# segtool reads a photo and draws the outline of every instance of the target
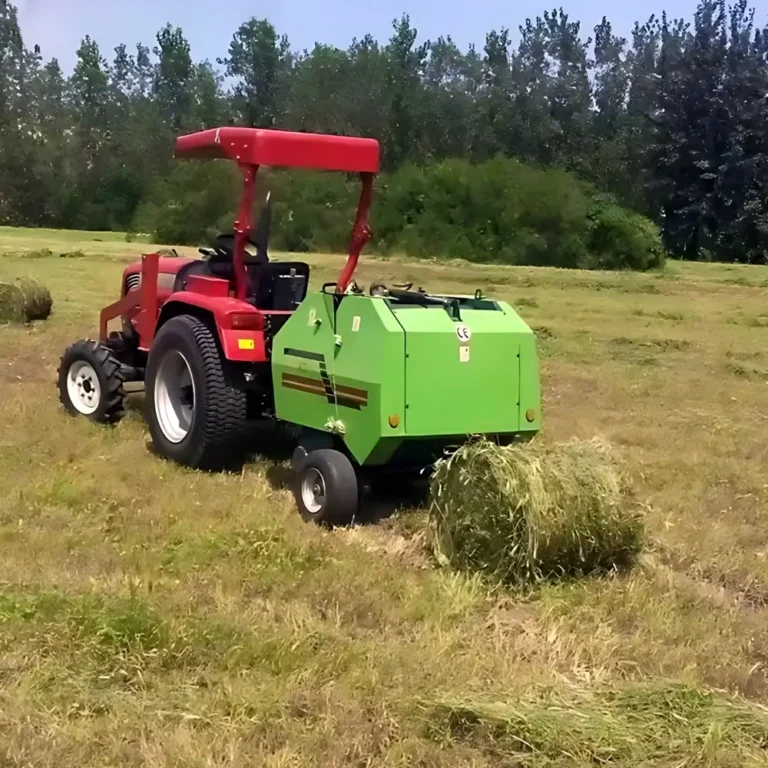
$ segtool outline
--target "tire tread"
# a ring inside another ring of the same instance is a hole
[[[125,395],[124,385],[125,379],[121,365],[107,346],[100,342],[92,339],[82,339],[68,347],[61,359],[57,372],[59,383],[59,400],[68,412],[72,413],[66,389],[62,385],[62,376],[67,374],[74,359],[82,359],[95,364],[103,374],[106,385],[106,391],[101,394],[105,400],[103,409],[98,417],[90,417],[94,421],[105,424],[113,425],[120,421],[125,415],[124,405]]]
[[[230,457],[233,442],[241,434],[246,418],[246,394],[234,388],[227,382],[218,341],[208,324],[199,318],[191,315],[179,315],[169,320],[168,324],[184,325],[194,341],[204,380],[205,404],[201,435],[191,465],[199,469],[217,469],[224,465]],[[152,409],[154,404],[148,404]]]
[[[299,510],[304,520],[332,526],[345,526],[352,523],[358,511],[359,491],[358,481],[353,465],[346,455],[334,449],[318,449],[307,454],[297,474],[295,495]],[[323,474],[326,484],[326,493],[330,496],[327,508],[318,514],[313,514],[306,509],[301,494],[301,480],[305,472],[311,468],[317,469]]]

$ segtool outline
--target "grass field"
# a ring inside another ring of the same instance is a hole
[[[54,382],[59,355],[72,340],[95,333],[98,308],[116,297],[122,267],[148,246],[127,243],[119,236],[0,229],[0,278],[27,275],[43,280],[54,294],[54,315],[42,325],[0,328],[0,766],[324,766],[739,766],[768,764],[768,619],[768,269],[671,264],[664,274],[633,275],[364,260],[359,284],[395,277],[440,290],[482,290],[511,301],[538,333],[542,358],[546,439],[602,435],[616,444],[630,467],[638,497],[645,503],[650,548],[634,574],[547,586],[523,594],[495,591],[477,580],[434,569],[422,549],[423,510],[404,511],[378,524],[330,533],[302,523],[289,494],[273,481],[270,462],[256,460],[234,475],[203,475],[167,464],[150,455],[137,395],[126,420],[110,432],[67,417],[59,410]],[[315,284],[337,273],[341,257],[311,256]],[[29,258],[28,250],[51,247],[54,258]],[[86,256],[62,260],[57,253],[77,249]]]

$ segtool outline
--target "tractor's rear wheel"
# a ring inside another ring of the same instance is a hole
[[[153,342],[146,368],[146,416],[155,451],[161,455],[185,466],[202,469],[218,469],[224,467],[231,456],[234,441],[241,434],[246,418],[246,394],[230,386],[227,380],[218,343],[213,331],[201,319],[186,314],[171,319],[162,327]]]
[[[359,504],[359,490],[357,477],[351,462],[342,452],[330,449],[313,450],[305,456],[297,468],[296,487],[295,494],[300,513],[305,521],[313,521],[319,524],[341,526],[350,524],[358,512]]]
[[[119,362],[105,344],[92,340],[81,340],[76,342],[67,349],[61,359],[58,371],[58,385],[60,401],[68,413],[75,416],[82,415],[95,422],[105,424],[114,424],[124,416],[124,379]]]

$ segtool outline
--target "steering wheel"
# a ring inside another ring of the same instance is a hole
[[[382,297],[386,297],[389,293],[387,286],[381,281],[376,281],[371,284],[369,291],[370,296]]]
[[[217,237],[213,247],[199,247],[198,252],[205,257],[211,259],[217,258],[228,261],[232,259],[234,251],[235,236],[231,235],[221,235]],[[246,256],[251,256],[252,258],[258,254],[259,247],[250,237],[245,245],[250,247],[257,253],[250,253],[246,252]],[[225,246],[222,241],[226,242]]]
[[[383,281],[375,281],[370,285],[369,294],[372,296],[390,296],[390,290]],[[407,283],[405,284],[394,284],[394,288],[401,291],[409,291],[413,288],[413,283]]]

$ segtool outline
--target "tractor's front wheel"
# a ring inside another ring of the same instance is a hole
[[[102,343],[92,340],[81,340],[68,347],[61,359],[58,371],[58,385],[60,401],[68,413],[75,416],[82,415],[95,422],[105,424],[114,424],[124,416],[124,379],[119,361],[114,357],[110,349]]]
[[[319,524],[341,526],[350,524],[358,512],[359,502],[359,489],[356,473],[349,459],[341,452],[330,449],[322,449],[309,452],[297,467],[296,498],[300,513],[305,521],[313,521]]]
[[[235,438],[240,435],[246,419],[246,393],[229,386],[216,337],[207,324],[197,317],[183,315],[171,319],[162,327],[153,342],[146,368],[146,416],[155,451],[161,455],[185,466],[202,469],[218,469],[226,466]]]

